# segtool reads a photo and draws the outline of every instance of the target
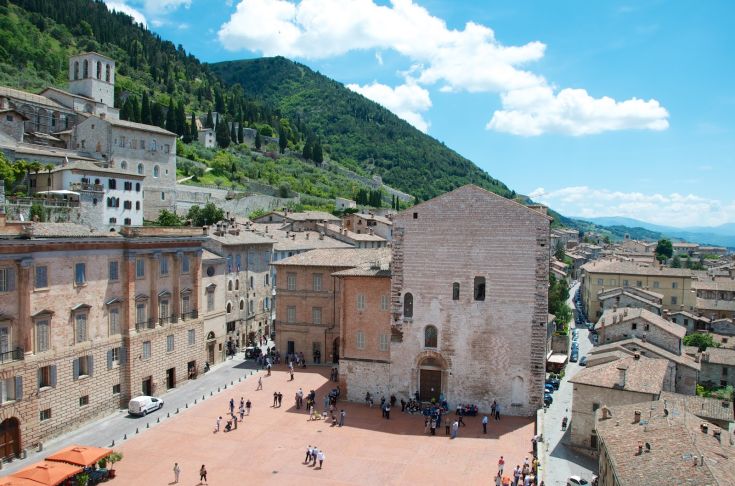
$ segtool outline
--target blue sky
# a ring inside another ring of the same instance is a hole
[[[149,28],[208,62],[279,54],[297,60],[379,102],[416,126],[470,159],[515,190],[530,195],[569,216],[626,216],[671,226],[716,225],[735,221],[732,169],[735,165],[735,57],[730,50],[735,44],[735,1],[695,2],[655,0],[593,2],[571,1],[345,0],[109,0],[108,5],[140,16]]]

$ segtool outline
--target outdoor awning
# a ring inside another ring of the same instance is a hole
[[[35,193],[38,194],[57,195],[70,196],[68,195],[80,196],[80,193],[74,191],[68,190],[48,190],[46,191],[40,191]]]
[[[59,485],[67,479],[83,471],[83,468],[78,466],[59,462],[53,462],[43,461],[21,470],[11,475],[11,477],[26,479],[33,481],[41,485],[52,486]]]
[[[8,477],[0,479],[0,486],[39,486],[40,483],[28,479],[16,477],[8,476]]]
[[[553,364],[564,364],[567,360],[567,355],[565,354],[560,354],[556,353],[558,354],[553,354],[548,358],[547,362]]]
[[[47,460],[62,463],[67,463],[79,466],[91,466],[95,464],[103,458],[108,456],[112,453],[112,449],[87,446],[72,445],[46,458]]]

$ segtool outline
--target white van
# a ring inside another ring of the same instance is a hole
[[[130,400],[128,410],[130,415],[135,415],[142,416],[146,415],[150,412],[158,410],[163,407],[164,401],[159,398],[148,396],[140,396]]]

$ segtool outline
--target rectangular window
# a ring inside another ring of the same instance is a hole
[[[174,335],[168,335],[167,338],[167,352],[173,352],[174,350]]]
[[[47,319],[44,319],[36,321],[36,353],[48,351],[49,347],[49,322]]]
[[[637,281],[636,283],[636,287],[641,288],[642,286],[642,281]]]
[[[485,277],[477,276],[474,279],[474,301],[485,301],[485,288],[486,286]]]
[[[365,295],[363,294],[358,294],[357,297],[357,311],[361,311],[365,309]]]
[[[296,274],[294,273],[288,273],[287,276],[287,290],[296,290]]]
[[[660,288],[660,284],[659,281],[654,281],[653,284],[653,288],[657,289]]]
[[[119,278],[119,262],[117,261],[110,261],[108,264],[108,279],[111,281],[117,281]]]
[[[79,405],[80,407],[89,405],[89,397],[88,395],[84,395],[79,398]]]
[[[159,319],[166,319],[170,317],[169,310],[169,301],[167,300],[160,300],[159,303]]]
[[[115,335],[120,334],[120,308],[116,306],[109,309],[109,335]]]
[[[115,395],[119,395],[121,392],[121,385],[119,384],[115,384],[117,385],[113,385],[112,390],[112,394]]]
[[[318,325],[322,323],[322,308],[320,307],[313,307],[312,310],[312,323]]]
[[[44,388],[56,386],[56,365],[48,365],[50,366],[45,366],[38,369],[38,386],[39,390]]]
[[[249,312],[251,315],[254,314],[254,300],[250,300],[248,304]]]
[[[85,263],[75,263],[75,284],[78,286],[84,285],[86,282],[86,267]]]
[[[136,306],[136,324],[137,324],[141,325],[146,323],[147,319],[146,312],[146,307],[145,303],[137,303]]]
[[[678,287],[678,283],[676,282],[672,282],[672,289],[676,289]]]
[[[160,275],[164,276],[168,275],[169,271],[168,266],[168,258],[164,255],[160,256],[159,264],[160,270]]]
[[[11,267],[0,268],[0,292],[10,292],[15,290],[15,269]]]
[[[623,280],[623,287],[628,287],[629,285],[629,281],[627,280]]]
[[[381,334],[380,336],[379,343],[379,350],[384,352],[388,351],[389,341],[389,335],[385,334]]]
[[[183,255],[181,261],[182,269],[182,273],[187,275],[190,271],[190,260],[188,255]]]
[[[187,335],[188,333],[188,345],[190,346],[195,345],[196,339],[196,333],[195,329],[189,329]]]
[[[214,298],[214,292],[210,291],[208,292],[207,293],[207,308],[208,312],[210,312],[214,310],[215,299]]]
[[[288,306],[287,309],[287,322],[292,323],[296,322],[296,307],[294,306]]]
[[[190,296],[187,294],[181,296],[181,314],[188,317],[188,315],[190,311]]]
[[[136,278],[144,278],[145,276],[145,262],[144,258],[137,258],[136,261]]]
[[[269,275],[267,272],[264,276],[264,284],[265,286],[269,286]]]
[[[11,377],[0,381],[0,403],[4,403],[23,399],[22,398],[22,377],[18,376],[14,377]]]
[[[142,359],[149,359],[151,356],[151,341],[146,341],[142,343]]]
[[[121,347],[116,347],[109,350],[109,358],[108,369],[115,367],[120,365],[121,357]]]
[[[47,266],[35,266],[35,288],[39,289],[48,288],[48,281]]]
[[[236,271],[240,272],[242,269],[241,260],[241,254],[236,254],[235,257],[235,265]]]
[[[672,296],[671,299],[671,303],[672,305],[676,305],[678,302],[678,300],[676,296]]]
[[[388,311],[389,309],[389,296],[387,295],[381,295],[381,302],[380,307],[382,311]]]
[[[356,336],[356,347],[361,350],[365,348],[365,339],[364,332],[362,331],[357,331]]]
[[[93,357],[90,355],[78,358],[76,361],[75,379],[82,377],[91,376],[93,371]]]
[[[39,419],[42,422],[48,420],[51,418],[51,409],[50,408],[48,409],[40,410]]]
[[[632,323],[631,326],[631,330],[636,330],[637,328],[637,323]]]
[[[75,316],[75,342],[78,343],[86,341],[88,336],[87,331],[87,313],[77,313]]]
[[[322,289],[322,274],[313,274],[313,291],[321,291]]]
[[[600,286],[604,284],[604,283],[603,279],[599,278],[597,280],[597,285]]]
[[[594,412],[600,408],[600,404],[598,403],[593,403],[592,407],[592,411]]]

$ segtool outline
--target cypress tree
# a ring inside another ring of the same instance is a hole
[[[236,124],[233,120],[230,131],[230,136],[231,140],[235,143],[237,143],[238,138],[237,137]]]
[[[282,126],[279,126],[279,144],[280,154],[284,154],[287,147],[288,142],[287,138],[286,133]]]
[[[307,139],[304,144],[302,152],[302,155],[305,160],[310,160],[312,156],[312,152],[311,141],[310,139]]]
[[[181,99],[177,104],[176,113],[176,121],[177,133],[181,136],[185,136],[187,127],[186,122],[186,117],[184,103]]]
[[[240,120],[238,128],[238,137],[237,139],[239,144],[245,143],[244,142],[244,137],[243,122],[241,117]]]
[[[196,121],[196,116],[194,112],[192,112],[191,116],[191,120],[189,130],[190,136],[192,141],[197,141],[198,139],[198,131]]]
[[[166,122],[165,129],[173,133],[177,133],[176,118],[176,109],[174,103],[173,98],[170,98],[168,109],[166,113]]]
[[[255,142],[254,140],[256,150],[260,150],[260,149],[262,145],[262,139],[260,135],[259,131],[256,130]]]
[[[213,119],[212,112],[210,109],[207,114],[206,120],[205,123],[205,128],[214,128],[214,123]]]
[[[152,102],[151,107],[151,112],[152,124],[165,129],[165,120],[162,109],[161,105],[155,102]]]
[[[140,106],[136,97],[131,97],[129,100],[131,104],[131,120],[137,123],[141,123],[141,117]]]
[[[131,120],[131,106],[128,98],[123,104],[120,113],[120,118],[124,120],[129,121]]]
[[[231,140],[229,131],[227,127],[227,122],[224,120],[218,120],[219,122],[216,128],[216,140],[218,144],[221,148],[227,148],[230,144]]]
[[[142,98],[141,113],[141,122],[148,125],[152,125],[152,118],[150,102],[149,96],[147,91],[145,91]]]
[[[317,140],[314,145],[312,151],[312,158],[317,165],[321,165],[323,161],[323,154],[321,144],[319,140]]]

